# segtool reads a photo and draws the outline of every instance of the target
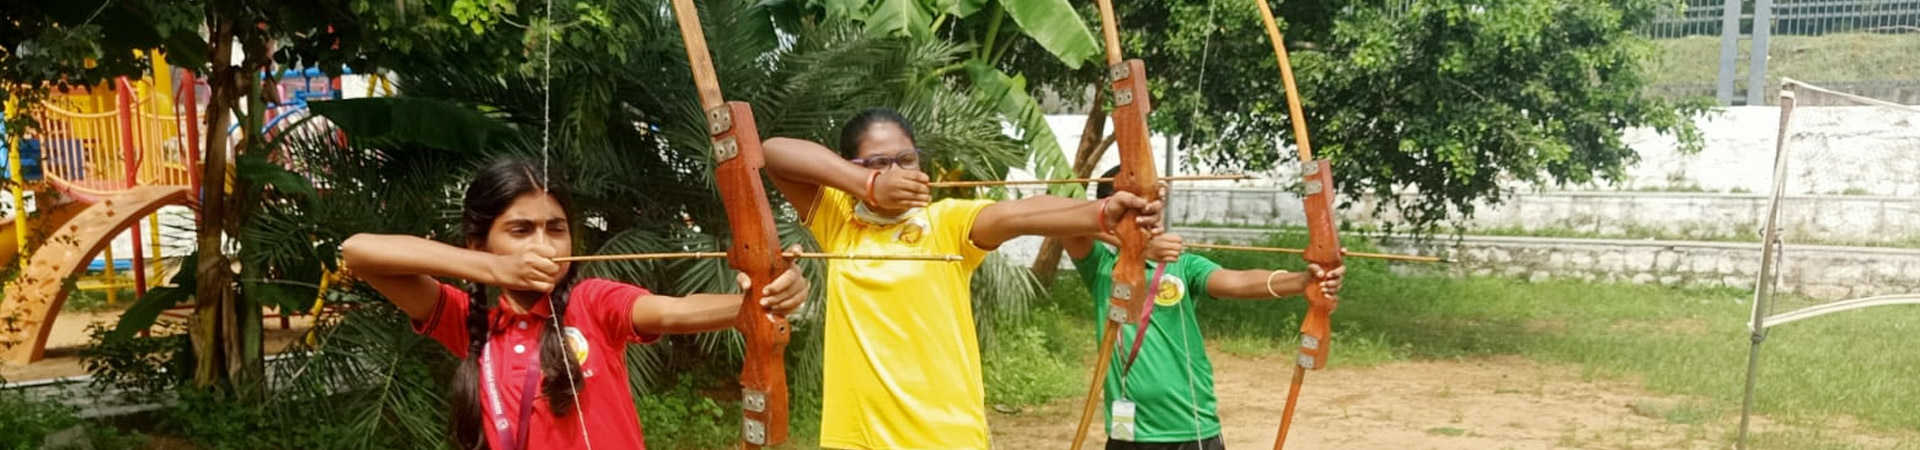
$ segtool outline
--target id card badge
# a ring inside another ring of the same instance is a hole
[[[1111,434],[1110,438],[1118,440],[1131,441],[1135,439],[1135,423],[1136,404],[1126,399],[1119,399],[1112,403],[1111,422]]]

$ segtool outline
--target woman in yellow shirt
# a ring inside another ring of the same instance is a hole
[[[1088,235],[1115,228],[1124,212],[1138,212],[1140,225],[1158,232],[1160,204],[1123,192],[1098,203],[1046,195],[1002,202],[972,199],[931,200],[928,176],[920,168],[921,153],[908,120],[891,110],[875,109],[856,114],[843,129],[839,154],[817,143],[780,137],[763,142],[767,172],[782,195],[792,203],[825,252],[867,254],[956,254],[965,257],[961,264],[866,260],[831,260],[827,267],[822,447],[837,449],[984,449],[989,447],[980,357],[971,305],[970,278],[987,253],[1010,239],[1025,235],[1066,237]]]

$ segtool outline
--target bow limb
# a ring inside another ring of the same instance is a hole
[[[712,145],[714,176],[727,215],[732,238],[727,257],[730,266],[748,275],[754,288],[745,293],[735,324],[747,343],[741,376],[743,417],[742,448],[751,449],[780,444],[788,438],[788,392],[783,352],[789,339],[790,327],[785,319],[769,312],[761,303],[760,287],[770,285],[776,277],[788,269],[789,261],[783,258],[774,218],[760,173],[764,161],[761,144],[749,104],[724,101],[701,26],[699,12],[692,0],[672,0],[672,7],[688,53]]]
[[[1300,159],[1309,242],[1302,258],[1328,272],[1344,265],[1337,234],[1337,223],[1333,211],[1334,189],[1331,176],[1331,166],[1327,161],[1314,159],[1299,93],[1296,87],[1288,55],[1271,9],[1265,0],[1255,0],[1276,56],[1288,102],[1289,114]],[[1301,326],[1300,351],[1274,446],[1275,450],[1283,449],[1294,415],[1299,393],[1306,371],[1325,368],[1330,340],[1330,317],[1335,303],[1315,281],[1309,284],[1304,293],[1309,305]]]
[[[1120,152],[1121,170],[1113,179],[1116,190],[1129,192],[1150,202],[1158,200],[1160,193],[1156,170],[1152,156],[1146,119],[1150,109],[1144,63],[1139,59],[1122,60],[1114,9],[1110,0],[1098,0],[1108,64],[1107,77],[1112,86],[1114,107],[1111,115]],[[1098,405],[1102,404],[1104,382],[1122,325],[1143,317],[1147,303],[1154,295],[1150,288],[1145,271],[1145,249],[1151,236],[1149,230],[1139,226],[1134,211],[1122,214],[1116,234],[1120,241],[1116,265],[1113,270],[1112,289],[1108,294],[1108,314],[1082,414],[1071,448],[1077,450],[1082,447]],[[1135,329],[1137,340],[1146,322],[1140,322],[1141,327]]]

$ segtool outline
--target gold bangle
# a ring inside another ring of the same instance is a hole
[[[1274,270],[1269,275],[1265,284],[1268,291],[1272,298],[1280,298],[1282,296],[1276,292],[1272,286],[1272,279],[1277,275],[1286,272],[1281,270]]]

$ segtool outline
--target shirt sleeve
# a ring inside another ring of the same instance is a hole
[[[816,240],[829,252],[842,251],[843,249],[829,247],[839,242],[838,237],[842,229],[846,227],[853,214],[853,199],[844,191],[822,186],[806,223],[808,229]]]
[[[1212,274],[1222,267],[1218,264],[1205,257],[1189,253],[1184,253],[1177,262],[1181,268],[1182,273],[1178,274],[1187,285],[1191,296],[1195,301],[1209,301],[1213,299],[1208,290],[1208,282]]]
[[[470,296],[464,291],[447,283],[441,283],[439,297],[429,317],[425,321],[413,320],[412,324],[415,332],[429,337],[442,345],[458,358],[466,358],[469,350],[469,335],[465,321],[470,305]]]
[[[1091,250],[1082,258],[1073,259],[1073,263],[1083,285],[1092,293],[1097,290],[1101,280],[1110,278],[1115,256],[1113,252],[1104,244],[1096,241],[1092,245]],[[1103,296],[1095,292],[1096,301]]]
[[[587,308],[588,317],[604,336],[611,338],[609,342],[630,342],[647,344],[659,340],[660,334],[638,332],[633,326],[632,309],[640,298],[651,295],[646,289],[631,284],[596,278],[580,281],[571,293],[570,306],[576,305]]]
[[[932,225],[936,228],[935,232],[947,242],[952,243],[951,250],[963,257],[965,267],[970,271],[979,266],[991,249],[985,249],[975,244],[970,237],[977,216],[981,210],[995,202],[991,200],[967,199],[949,199],[936,202],[929,206],[936,219]]]

